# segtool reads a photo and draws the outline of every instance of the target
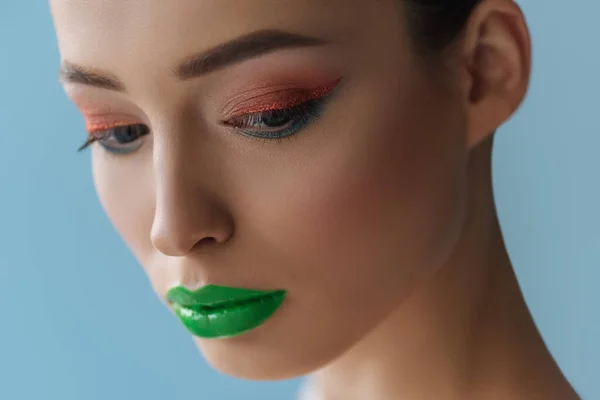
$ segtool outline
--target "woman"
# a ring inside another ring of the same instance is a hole
[[[91,147],[95,185],[108,216],[147,273],[155,290],[192,334],[209,363],[223,373],[246,379],[273,380],[312,374],[305,395],[317,399],[574,399],[578,398],[548,352],[525,305],[504,246],[493,202],[490,167],[493,133],[516,111],[526,94],[530,71],[530,39],[521,11],[512,0],[258,0],[98,1],[50,0],[62,58],[61,77],[67,93],[84,115],[89,135],[82,148]]]

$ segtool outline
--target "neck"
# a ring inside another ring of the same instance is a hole
[[[351,350],[327,367],[316,373],[309,384],[317,399],[330,400],[374,399],[486,399],[490,400],[519,399],[578,399],[548,351],[527,308],[507,254],[496,215],[491,182],[491,156],[492,138],[472,152],[469,168],[469,211],[461,237],[452,255],[436,275],[409,298],[384,322]]]

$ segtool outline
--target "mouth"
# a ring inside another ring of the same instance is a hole
[[[286,291],[280,290],[262,291],[213,285],[209,285],[192,292],[183,286],[173,287],[167,294],[167,300],[171,305],[175,313],[186,328],[195,336],[212,339],[234,337],[255,329],[267,321],[281,305],[286,295]]]

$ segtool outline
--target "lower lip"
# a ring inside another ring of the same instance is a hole
[[[267,321],[281,305],[285,296],[285,292],[276,292],[240,303],[234,303],[224,304],[214,308],[191,307],[174,304],[173,307],[176,314],[189,331],[194,335],[201,338],[214,339],[235,337],[252,330],[258,327]]]

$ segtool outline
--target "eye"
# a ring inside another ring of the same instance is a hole
[[[229,126],[244,134],[255,137],[267,139],[278,139],[288,137],[298,132],[319,117],[321,114],[325,99],[319,99],[311,100],[293,107],[278,109],[246,114],[235,117],[223,122],[224,125]]]
[[[88,140],[80,147],[80,151],[92,144],[92,143],[97,142],[103,146],[103,148],[112,153],[119,154],[126,154],[131,153],[139,149],[142,144],[142,138],[150,132],[148,126],[141,124],[133,124],[129,125],[125,125],[112,127],[107,129],[92,131],[89,135]]]

